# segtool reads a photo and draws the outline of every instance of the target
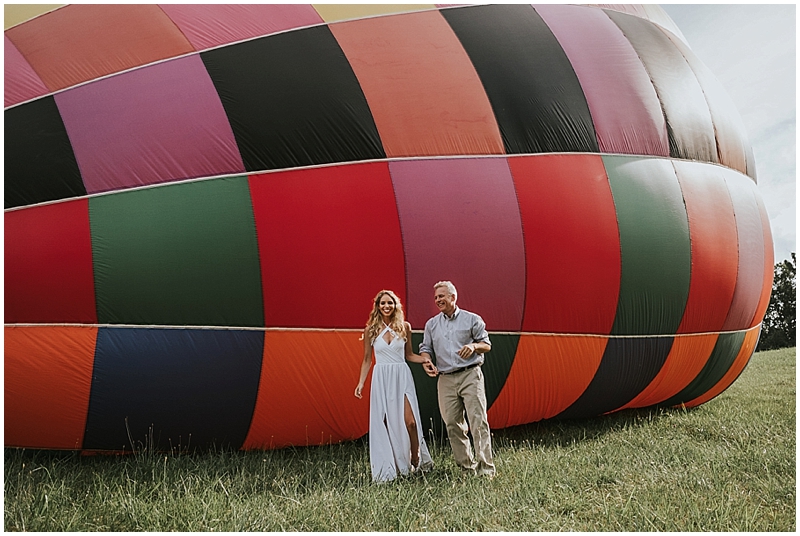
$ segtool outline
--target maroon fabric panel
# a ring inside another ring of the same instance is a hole
[[[386,162],[326,167],[255,175],[249,178],[260,253],[266,327],[343,328],[364,328],[375,296],[382,289],[394,290],[405,303],[405,287],[402,240],[392,186]]]
[[[87,192],[93,193],[183,179],[243,172],[244,166],[229,121],[213,84],[199,56],[195,55],[142,68],[59,93],[55,97],[76,156]]]
[[[48,89],[42,81],[9,38],[4,35],[4,106],[7,107],[48,93]]]
[[[746,329],[750,327],[759,305],[764,277],[765,234],[762,228],[761,214],[756,200],[757,193],[755,184],[746,176],[731,172],[726,174],[726,180],[733,204],[738,236],[738,274],[732,304],[723,328],[725,331]]]
[[[12,211],[4,213],[5,237],[5,323],[97,323],[93,270],[92,252],[87,199],[78,200]]]
[[[482,316],[490,330],[520,331],[525,289],[525,258],[520,216],[512,178],[505,158],[464,158],[390,162],[389,166],[396,194],[406,256],[406,270],[408,282],[408,306],[410,322],[415,329],[421,329],[429,318],[438,313],[433,300],[434,284],[442,280],[452,280],[458,291],[458,306]]]
[[[615,319],[620,286],[621,268],[620,242],[614,202],[603,162],[599,155],[548,155],[509,158],[509,164],[514,178],[524,231],[527,277],[525,309],[523,332],[609,334]]]
[[[553,32],[567,55],[582,86],[591,113],[601,153],[613,153],[669,156],[669,145],[666,124],[656,92],[648,75],[635,51],[618,27],[600,9],[566,5],[537,5],[536,10]]]
[[[311,5],[263,4],[230,5],[225,4],[160,4],[161,8],[183,33],[197,51],[217,46],[300,27],[323,23],[322,19]]]

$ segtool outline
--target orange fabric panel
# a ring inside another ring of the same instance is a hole
[[[79,4],[66,6],[29,22],[7,30],[6,34],[28,61],[49,89],[54,91],[103,76],[159,60],[193,52],[193,48],[177,27],[157,5],[108,4],[104,5]]]
[[[751,323],[751,327],[758,326],[762,321],[768,307],[774,278],[774,248],[769,217],[761,196],[757,194],[755,197],[761,217],[764,236],[764,279],[760,299],[753,319]]]
[[[371,378],[367,379],[362,399],[356,399],[353,393],[357,384],[363,353],[363,343],[359,331],[269,331],[265,333],[264,355],[256,404],[250,428],[242,449],[271,449],[292,446],[320,445],[355,439],[364,435],[369,428],[369,387]]]
[[[5,445],[52,449],[78,449],[82,447],[88,409],[97,332],[96,327],[20,327],[6,326],[4,330],[5,340]]]
[[[330,28],[353,68],[370,107],[386,153],[387,157],[427,156],[473,154],[504,154],[504,148],[498,125],[483,86],[466,52],[450,27],[437,10],[331,24]]]
[[[567,408],[580,397],[595,375],[604,354],[607,338],[596,336],[558,336],[521,334],[513,364],[504,386],[499,395],[488,411],[489,424],[493,428],[500,428],[533,422],[553,417]]]
[[[685,407],[695,407],[705,403],[716,397],[729,387],[740,375],[749,361],[753,354],[757,343],[760,329],[758,326],[750,329],[746,334],[741,348],[729,370],[715,386],[703,395],[685,403]]]
[[[694,380],[704,367],[714,349],[719,335],[715,333],[710,334],[683,336],[676,336],[669,354],[660,371],[647,387],[635,398],[619,409],[647,407],[662,402],[679,393]]]

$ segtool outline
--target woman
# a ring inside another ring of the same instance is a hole
[[[372,378],[370,397],[370,425],[369,434],[370,462],[374,481],[394,480],[399,472],[404,475],[417,470],[427,471],[434,466],[425,442],[420,423],[418,404],[412,375],[405,361],[421,363],[427,360],[412,352],[410,341],[411,327],[405,320],[400,300],[392,291],[382,290],[376,297],[364,333],[364,355],[355,396],[362,399],[362,390],[372,362],[373,349],[376,363]]]

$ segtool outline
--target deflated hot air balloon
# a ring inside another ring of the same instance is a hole
[[[5,445],[53,449],[130,450],[145,441],[160,449],[221,447],[253,450],[358,439],[368,431],[368,405],[352,396],[362,355],[361,333],[376,292],[390,287],[405,303],[416,349],[426,320],[435,313],[433,284],[447,278],[460,289],[459,305],[484,317],[493,345],[484,365],[491,427],[498,428],[552,418],[597,416],[625,408],[705,403],[733,383],[754,351],[772,283],[772,241],[749,144],[732,102],[657,6],[494,5],[478,6],[189,5],[67,5],[44,13],[6,6],[5,44]],[[425,425],[439,426],[435,381],[411,364]]]

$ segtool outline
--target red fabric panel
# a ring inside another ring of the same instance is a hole
[[[566,336],[528,335],[522,334],[520,338],[513,364],[508,377],[499,395],[487,412],[491,428],[500,428],[533,422],[553,417],[563,411],[578,399],[592,380],[601,362],[607,342],[607,338],[594,336]]]
[[[6,212],[4,216],[5,234],[5,323],[97,323],[93,270],[92,249],[87,200],[83,199]]]
[[[10,106],[48,93],[47,88],[13,43],[9,39],[7,34],[4,38],[4,106]]]
[[[764,237],[764,274],[760,298],[751,326],[755,326],[761,323],[768,307],[773,284],[774,272],[774,247],[768,215],[762,199],[760,195],[756,192],[756,200],[761,218]]]
[[[647,387],[635,398],[620,409],[645,407],[660,403],[679,393],[694,380],[702,370],[713,351],[718,338],[718,333],[711,334],[680,336],[675,337],[669,354],[660,371]]]
[[[323,23],[322,19],[311,5],[263,4],[232,5],[226,4],[160,4],[161,8],[178,27],[197,50],[202,50],[255,37],[271,34],[295,28]]]
[[[536,5],[535,9],[553,32],[567,55],[582,86],[593,120],[600,152],[669,156],[669,145],[666,124],[659,100],[650,78],[635,51],[618,27],[599,9],[581,6],[557,5]]]
[[[264,356],[256,404],[250,429],[241,449],[274,449],[289,446],[320,445],[355,439],[367,433],[369,425],[369,390],[371,376],[367,380],[361,400],[354,395],[363,354],[363,342],[358,331],[267,331],[265,335]],[[316,303],[323,307],[329,305],[322,292]]]
[[[527,278],[523,331],[562,333],[583,333],[610,334],[616,313],[620,282],[621,264],[619,234],[613,198],[601,157],[593,155],[548,155],[508,158],[514,180],[524,232]]]
[[[4,330],[5,445],[34,448],[59,449],[80,449],[82,446],[88,408],[97,331],[95,327],[14,327],[6,326]]]
[[[765,258],[764,231],[762,227],[762,217],[756,200],[759,195],[753,182],[745,176],[734,172],[725,172],[726,180],[733,204],[738,236],[738,277],[730,310],[723,327],[723,331],[732,331],[750,328],[755,317],[760,302],[764,282]]]
[[[682,191],[688,217],[691,245],[691,255],[692,263],[689,296],[678,333],[716,332],[721,330],[729,311],[736,285],[738,265],[738,251],[737,230],[732,203],[725,181],[725,171],[719,167],[695,163],[672,161]]]
[[[742,346],[733,363],[728,371],[713,388],[704,394],[686,403],[685,407],[696,407],[716,397],[729,387],[741,374],[755,351],[755,347],[758,340],[759,328],[752,328],[746,334]]]
[[[331,24],[330,28],[343,50],[354,70],[370,107],[386,153],[388,157],[470,154],[504,154],[503,142],[490,103],[472,63],[450,27],[437,10],[386,17],[381,17]]]
[[[266,327],[324,327],[363,328],[371,310],[373,297],[382,289],[391,289],[405,302],[405,281],[402,238],[392,186],[386,162],[309,169],[250,176],[250,185],[260,253]]]
[[[512,178],[505,158],[464,158],[390,162],[390,167],[402,229],[408,285],[408,316],[413,328],[422,329],[428,319],[438,313],[433,300],[434,284],[442,280],[452,280],[458,291],[458,306],[482,316],[488,329],[499,331],[520,331],[525,290],[525,259],[521,222]]]
[[[33,67],[50,90],[54,91],[103,76],[159,60],[192,52],[193,48],[176,26],[157,5],[110,4],[104,5],[79,4],[66,6],[6,31],[7,35]]]

